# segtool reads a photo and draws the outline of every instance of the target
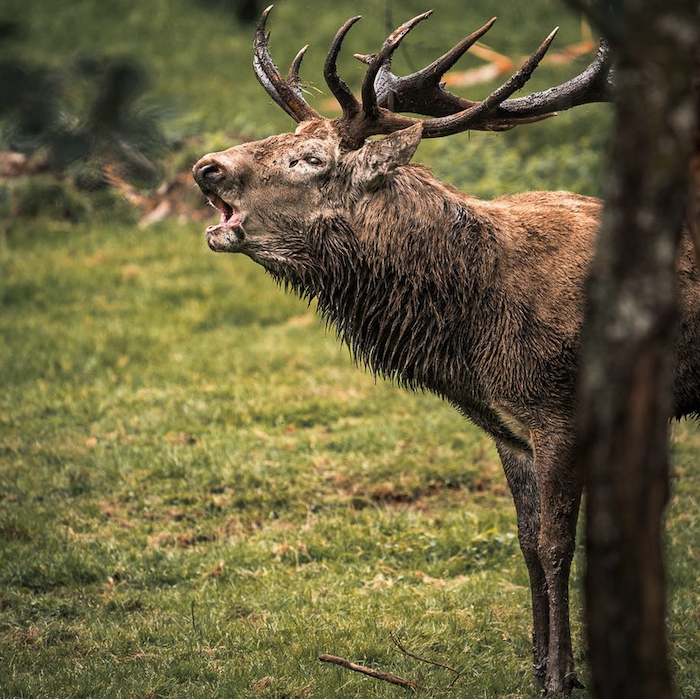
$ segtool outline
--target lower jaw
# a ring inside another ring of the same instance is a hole
[[[216,252],[238,252],[245,237],[243,231],[238,228],[234,229],[225,229],[223,230],[215,228],[206,232],[206,237],[207,243],[210,249]]]

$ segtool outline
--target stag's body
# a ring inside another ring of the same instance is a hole
[[[445,398],[495,440],[517,510],[519,539],[530,577],[533,607],[533,673],[551,694],[578,686],[574,669],[568,621],[568,582],[582,485],[573,466],[575,393],[586,284],[602,207],[598,200],[564,192],[535,192],[481,202],[435,179],[425,167],[408,164],[425,130],[423,123],[394,123],[392,115],[368,116],[371,133],[392,133],[383,140],[365,143],[358,136],[356,115],[350,102],[343,119],[331,121],[302,109],[297,131],[203,157],[194,168],[195,178],[222,215],[221,224],[207,229],[208,246],[217,251],[244,252],[304,296],[317,299],[319,311],[333,324],[360,363],[411,388],[425,388]],[[685,236],[678,252],[679,321],[674,415],[700,414],[700,277]],[[292,81],[271,93],[278,103],[288,103],[281,95]],[[275,83],[278,77],[270,68],[263,78]],[[344,87],[336,85],[343,99],[351,101]],[[434,129],[453,124],[438,119]],[[269,58],[258,53],[259,66]]]
[[[359,359],[374,371],[410,387],[427,388],[451,401],[494,437],[518,449],[528,450],[532,410],[526,407],[547,404],[547,412],[570,410],[576,350],[583,311],[582,288],[600,207],[598,200],[566,193],[529,193],[487,202],[463,195],[433,178],[422,166],[409,165],[396,171],[391,186],[352,202],[344,217],[319,221],[318,248],[308,253],[325,267],[315,267],[311,281],[301,276],[295,282],[303,292],[318,297],[320,310],[336,325]],[[578,255],[563,252],[575,244]]]

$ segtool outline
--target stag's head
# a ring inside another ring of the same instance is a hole
[[[301,238],[315,220],[340,216],[348,220],[351,207],[366,192],[377,189],[395,168],[408,163],[421,139],[421,125],[415,125],[360,148],[349,151],[334,122],[323,120],[304,121],[294,134],[283,134],[204,156],[194,167],[195,179],[212,204],[221,212],[220,223],[207,229],[207,241],[211,249],[218,252],[244,252],[263,265],[271,261],[282,262],[284,258],[299,252]]]
[[[380,189],[390,186],[399,169],[408,164],[422,138],[441,137],[470,129],[503,130],[552,116],[554,109],[594,100],[596,91],[602,95],[606,84],[607,58],[603,48],[590,68],[572,81],[539,95],[513,100],[507,99],[526,82],[553,40],[556,29],[508,81],[481,102],[473,102],[448,93],[440,81],[445,72],[494,24],[494,18],[424,69],[401,79],[390,72],[392,55],[408,32],[433,12],[425,12],[402,25],[386,39],[378,54],[355,56],[368,65],[359,101],[337,74],[336,62],[344,37],[359,17],[350,18],[337,32],[324,63],[324,76],[328,86],[342,108],[342,117],[326,120],[303,99],[299,70],[306,46],[296,57],[284,79],[270,56],[265,26],[271,7],[261,15],[254,42],[254,68],[256,76],[272,99],[299,124],[297,131],[203,156],[193,168],[195,181],[222,216],[219,224],[207,228],[207,241],[211,249],[220,252],[243,252],[265,265],[281,265],[303,248],[303,235],[319,217],[338,217],[351,222],[353,207],[366,196],[376,196]],[[435,117],[425,120],[401,115],[397,112],[409,112]],[[385,138],[369,140],[381,134]]]

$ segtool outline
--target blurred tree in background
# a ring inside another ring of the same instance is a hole
[[[105,168],[116,164],[124,177],[141,185],[152,185],[158,182],[161,172],[158,159],[164,152],[165,142],[157,111],[147,106],[143,100],[148,84],[143,68],[132,59],[97,58],[80,58],[59,69],[15,58],[0,59],[0,136],[4,149],[35,157],[35,168],[59,172],[73,168],[74,183],[81,189],[98,189],[106,185]],[[6,41],[19,32],[19,27],[5,24],[1,38]]]

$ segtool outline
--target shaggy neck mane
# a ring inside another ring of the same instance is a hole
[[[463,195],[434,179],[424,167],[412,165],[398,169],[390,183],[353,204],[351,220],[337,215],[319,217],[304,234],[291,237],[304,242],[309,251],[294,255],[297,265],[268,269],[277,279],[304,297],[318,300],[318,309],[350,348],[355,360],[376,373],[412,388],[425,387],[442,394],[456,381],[469,382],[473,376],[468,358],[482,345],[474,333],[477,325],[484,329],[482,309],[488,302],[485,290],[492,289],[494,240],[483,232],[490,230],[489,221],[479,220]],[[464,365],[455,363],[456,356],[464,359]]]

